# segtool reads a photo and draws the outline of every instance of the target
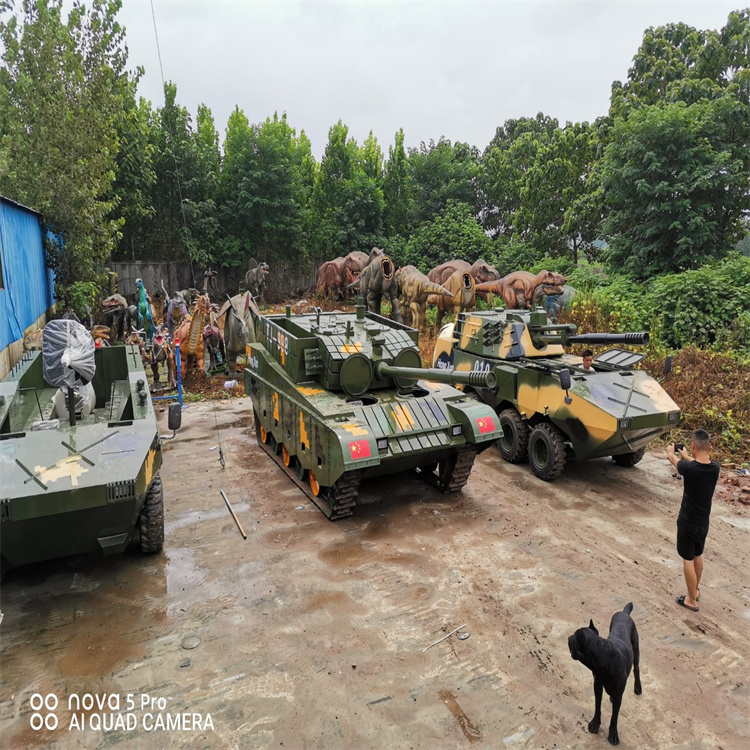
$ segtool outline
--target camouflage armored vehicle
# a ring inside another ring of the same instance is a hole
[[[435,348],[433,366],[451,371],[494,373],[497,382],[494,388],[472,388],[480,398],[496,410],[502,432],[498,445],[504,459],[512,463],[529,462],[535,475],[544,480],[552,480],[562,473],[569,452],[579,460],[610,456],[619,466],[632,466],[641,461],[648,443],[677,425],[681,417],[679,408],[654,378],[645,371],[633,368],[644,355],[614,348],[596,356],[591,371],[584,370],[581,358],[566,353],[564,348],[573,344],[644,344],[648,342],[648,333],[599,333],[575,335],[576,325],[551,324],[542,308],[535,310],[500,310],[458,314],[456,322],[441,329]]]
[[[258,442],[332,521],[352,514],[362,478],[415,469],[445,492],[456,492],[466,485],[476,454],[489,446],[500,436],[492,408],[473,400],[449,385],[457,383],[490,388],[495,384],[492,373],[452,372],[421,369],[417,330],[365,310],[358,304],[356,313],[333,313],[291,314],[261,315],[253,305],[250,335],[255,340],[246,347],[245,391],[251,396]]]
[[[5,568],[85,552],[119,553],[126,548],[137,526],[143,551],[154,552],[161,550],[164,536],[162,488],[159,471],[162,459],[157,423],[142,363],[137,347],[115,346],[95,349],[93,339],[83,326],[71,320],[51,321],[44,330],[42,352],[28,352],[0,384],[0,551]],[[170,429],[177,429],[180,419],[179,404],[170,408]]]

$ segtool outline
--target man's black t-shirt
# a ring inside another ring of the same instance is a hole
[[[684,491],[678,520],[708,527],[713,495],[720,471],[720,464],[716,461],[711,461],[708,465],[692,460],[688,461],[683,459],[677,462],[677,471],[684,477]]]

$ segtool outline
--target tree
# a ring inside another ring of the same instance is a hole
[[[90,11],[76,3],[64,22],[61,0],[24,0],[18,12],[11,2],[2,6],[11,16],[0,23],[0,39],[4,48],[0,79],[0,175],[0,191],[39,210],[63,243],[49,257],[55,269],[58,293],[64,298],[73,281],[97,281],[100,266],[115,248],[122,220],[113,214],[117,197],[112,191],[119,147],[118,135],[127,109],[125,101],[132,95],[132,80],[126,70],[127,54],[123,28],[114,20],[121,5],[119,0],[92,0]]]
[[[354,250],[366,251],[379,242],[382,235],[382,222],[384,207],[383,193],[379,185],[380,180],[369,176],[363,167],[362,153],[354,139],[348,137],[348,128],[340,121],[329,130],[329,139],[316,178],[313,194],[312,207],[315,216],[311,223],[314,227],[311,239],[314,255],[319,258],[328,258],[338,255],[345,255]],[[369,139],[369,153],[374,153],[374,141]],[[373,158],[368,160],[372,167]]]
[[[407,238],[411,231],[411,223],[410,218],[414,211],[413,186],[407,157],[404,145],[404,133],[402,128],[395,135],[395,141],[393,146],[389,147],[389,157],[384,168],[383,188],[384,200],[384,226],[387,237],[394,237],[400,235]]]
[[[441,210],[435,218],[420,225],[405,245],[403,258],[396,258],[397,261],[402,260],[404,264],[413,264],[425,274],[434,267],[450,260],[459,259],[472,263],[478,258],[491,252],[493,244],[475,218],[472,207],[467,204],[455,203],[451,201]]]
[[[475,214],[479,214],[479,204],[475,180],[478,172],[479,154],[476,148],[463,143],[451,144],[450,140],[441,137],[437,143],[431,140],[429,144],[421,143],[419,149],[409,149],[409,163],[411,171],[415,209],[412,222],[415,226],[435,218],[450,202],[463,203],[471,207]]]
[[[742,216],[750,207],[750,187],[748,173],[750,166],[750,111],[730,94],[717,99],[701,101],[691,105],[678,102],[632,110],[627,120],[617,120],[611,134],[611,141],[605,152],[600,178],[608,213],[603,225],[609,244],[606,255],[609,265],[639,278],[666,272],[695,268],[712,258],[723,256],[743,234]]]

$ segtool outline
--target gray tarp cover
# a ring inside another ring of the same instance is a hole
[[[76,321],[60,319],[49,322],[43,330],[43,371],[45,381],[55,387],[74,386],[77,380],[85,384],[93,379],[95,371],[95,345],[92,336],[84,326]]]

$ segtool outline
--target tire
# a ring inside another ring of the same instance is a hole
[[[644,447],[634,452],[630,452],[622,454],[613,455],[612,458],[615,463],[619,466],[626,467],[632,467],[639,463],[645,454],[646,448]]]
[[[499,422],[503,433],[496,443],[504,460],[510,463],[524,463],[528,457],[528,449],[530,430],[528,424],[514,408],[507,408],[500,413]]]
[[[530,433],[528,447],[528,457],[533,473],[539,478],[545,481],[550,481],[556,479],[564,469],[566,458],[566,448],[564,436],[558,428],[549,422],[544,422],[535,426]]]
[[[164,520],[163,489],[160,474],[157,473],[148,489],[144,503],[139,516],[140,532],[140,540],[142,552],[151,554],[160,552],[163,548],[164,534]]]

